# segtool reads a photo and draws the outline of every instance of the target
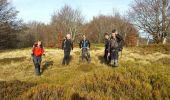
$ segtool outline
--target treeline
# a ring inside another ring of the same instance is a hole
[[[139,28],[137,29],[144,31],[142,32],[148,33],[148,41],[152,36],[154,43],[155,43],[159,44],[160,43],[166,44],[167,40],[170,40],[170,0],[134,0],[131,5],[131,6],[130,10],[128,14],[129,14],[129,18],[133,24],[137,27]]]
[[[9,48],[15,48],[15,45],[19,42],[17,38],[17,34],[15,33],[17,33],[21,30],[23,25],[22,26],[21,20],[18,20],[17,17],[16,18],[18,12],[15,10],[16,9],[12,7],[9,2],[6,1],[8,0],[0,0],[0,49]]]
[[[90,22],[86,22],[83,15],[79,9],[74,9],[70,6],[66,5],[52,14],[50,23],[48,24],[43,23],[34,21],[29,23],[22,23],[22,21],[17,18],[17,13],[19,12],[14,9],[8,0],[1,0],[0,3],[0,49],[9,48],[13,48],[30,47],[36,40],[41,40],[45,46],[52,47],[60,47],[61,42],[66,34],[70,33],[75,43],[77,43],[81,38],[82,34],[86,34],[90,41],[94,43],[103,43],[103,38],[105,33],[111,33],[111,29],[117,29],[119,34],[123,36],[126,46],[134,46],[138,45],[144,41],[148,41],[145,39],[141,39],[139,36],[139,30],[149,34],[154,38],[154,43],[160,43],[164,42],[165,43],[168,38],[169,34],[170,27],[170,18],[168,14],[170,14],[169,9],[170,11],[169,0],[142,0],[138,1],[139,0],[134,0],[129,11],[127,15],[123,16],[118,13],[120,12],[115,12],[110,15],[102,15],[94,16]],[[159,3],[158,1],[163,1]]]
[[[111,33],[111,32],[114,28],[118,30],[119,33],[123,36],[126,41],[126,44],[135,46],[137,42],[138,35],[138,31],[136,29],[127,19],[123,17],[118,13],[114,13],[114,14],[109,16],[101,15],[94,17],[93,16],[93,20],[87,23],[85,21],[83,16],[79,10],[78,9],[74,9],[67,5],[66,5],[58,11],[53,14],[51,18],[51,23],[47,25],[43,23],[33,22],[26,25],[29,28],[27,28],[20,33],[25,33],[21,36],[23,39],[20,45],[24,46],[28,46],[34,42],[36,40],[42,40],[46,46],[51,47],[59,47],[61,46],[61,42],[66,34],[70,33],[75,43],[78,43],[82,37],[83,34],[86,34],[90,41],[94,43],[103,43],[105,33]],[[25,38],[27,38],[26,42]]]

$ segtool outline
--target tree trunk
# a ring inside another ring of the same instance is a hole
[[[166,12],[167,6],[167,2],[169,1],[165,0],[162,0],[162,6],[163,4],[162,11],[162,33],[161,40],[163,41],[160,41],[164,44],[166,44],[166,35],[165,34],[167,30],[166,28],[167,24],[166,26],[167,19],[166,15],[167,11]]]

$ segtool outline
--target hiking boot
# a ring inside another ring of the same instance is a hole
[[[92,63],[91,62],[91,59],[89,57],[88,59],[88,64]]]
[[[40,70],[37,68],[35,68],[35,74],[38,76],[42,75],[40,74]]]
[[[118,60],[115,60],[115,67],[118,67]]]
[[[42,75],[40,73],[36,73],[37,77],[38,76]]]
[[[36,70],[35,75],[40,76],[41,75],[39,71],[38,73]]]
[[[92,63],[90,62],[92,61],[88,60],[88,64]]]
[[[114,63],[115,64],[113,59],[112,61],[111,59],[111,66],[114,67]]]

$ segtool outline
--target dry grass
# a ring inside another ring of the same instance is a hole
[[[85,63],[81,63],[80,56],[80,49],[75,49],[71,54],[71,62],[69,66],[62,66],[61,64],[63,55],[63,51],[58,49],[46,49],[46,57],[43,57],[42,67],[43,71],[42,75],[39,77],[34,75],[34,68],[30,53],[32,51],[28,48],[29,49],[16,50],[0,51],[0,80],[10,82],[8,83],[2,83],[8,85],[0,85],[0,87],[5,91],[12,90],[17,92],[12,96],[7,93],[4,95],[0,94],[0,98],[13,99],[22,99],[27,100],[31,99],[35,100],[40,99],[48,99],[53,100],[57,99],[61,100],[65,99],[66,100],[70,99],[74,100],[81,99],[90,100],[92,99],[101,100],[124,99],[122,100],[135,99],[169,99],[170,97],[170,53],[169,55],[170,50],[164,47],[158,49],[157,47],[151,47],[153,49],[148,49],[149,47],[129,48],[125,48],[121,57],[120,58],[120,63],[119,67],[115,68],[110,67],[101,63],[103,54],[103,48],[100,46],[94,46],[91,51],[91,55],[92,59],[91,64]],[[19,80],[24,85],[18,86],[17,89],[8,84],[13,84],[12,86],[16,86],[15,80]],[[25,85],[25,89],[21,91],[21,90]],[[28,85],[32,83],[34,85]],[[10,89],[6,90],[6,87]],[[1,89],[0,92],[4,92]]]

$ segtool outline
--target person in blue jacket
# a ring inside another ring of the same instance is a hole
[[[85,58],[86,58],[89,64],[90,62],[90,41],[87,39],[85,33],[83,36],[83,39],[80,41],[79,46],[82,52],[82,59],[83,63]]]

